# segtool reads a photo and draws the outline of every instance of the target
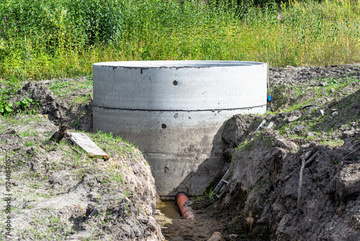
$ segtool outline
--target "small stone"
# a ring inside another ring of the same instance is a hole
[[[209,237],[208,241],[225,241],[225,240],[223,236],[220,232],[214,232],[210,238]]]
[[[332,114],[332,116],[337,116],[338,114],[337,110],[336,112],[335,110]]]
[[[332,87],[330,91],[332,93],[334,93],[335,91]]]
[[[348,126],[346,125],[341,125],[339,129],[339,130],[343,132],[348,130]]]
[[[324,115],[324,110],[320,109],[320,113],[323,117]]]
[[[352,122],[350,123],[351,127],[356,127],[357,126],[357,122]]]
[[[293,131],[298,132],[299,132],[305,128],[305,127],[301,125],[298,125],[294,127],[293,130]]]
[[[307,136],[312,137],[314,137],[316,134],[316,132],[308,132]]]
[[[288,118],[288,122],[292,122],[298,120],[301,116],[302,115],[298,116],[294,115],[295,116],[291,116]]]
[[[355,131],[351,130],[347,130],[349,131],[345,131],[342,133],[342,137],[345,138],[353,137],[355,135]]]

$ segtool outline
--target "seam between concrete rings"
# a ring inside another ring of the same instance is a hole
[[[262,107],[266,107],[266,104],[262,105],[254,106],[250,107],[234,108],[210,109],[206,109],[196,110],[198,109],[192,110],[180,110],[176,109],[172,110],[160,109],[136,109],[124,108],[106,107],[94,105],[92,106],[94,107],[107,110],[116,110],[133,111],[137,111],[156,112],[210,112],[208,111],[213,112],[228,111],[243,110],[250,109]]]

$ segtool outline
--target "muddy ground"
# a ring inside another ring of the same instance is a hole
[[[26,96],[38,101],[36,115],[18,114],[11,117],[0,117],[0,144],[2,165],[1,180],[5,180],[4,166],[9,158],[12,163],[12,219],[13,231],[10,238],[14,240],[162,240],[227,240],[360,240],[360,145],[359,141],[360,133],[360,64],[342,66],[270,68],[271,109],[264,115],[236,115],[226,123],[222,138],[227,145],[223,152],[227,161],[223,163],[221,173],[206,191],[206,195],[192,198],[195,220],[185,220],[179,216],[173,203],[167,205],[172,214],[162,208],[155,209],[155,189],[149,166],[137,149],[130,144],[110,136],[99,133],[92,133],[91,79],[85,78],[54,80],[26,84],[9,100],[15,103]],[[98,158],[92,159],[83,151],[66,140],[57,144],[46,142],[60,124],[67,124],[72,132],[85,132],[112,157],[108,162]],[[228,185],[224,185],[216,194],[212,194],[213,189],[227,170],[229,170]],[[265,125],[256,132],[257,127],[265,120]],[[4,226],[2,226],[0,235],[4,235]],[[0,192],[4,192],[5,188],[2,184]]]

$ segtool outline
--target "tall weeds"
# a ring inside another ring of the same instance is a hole
[[[201,1],[186,1],[182,4],[174,0],[49,0],[42,1],[31,0],[5,0],[0,2],[0,79],[10,77],[40,79],[81,75],[91,72],[92,63],[103,61],[142,60],[203,59],[257,61],[267,62],[274,66],[297,65],[327,65],[360,62],[360,2],[351,0],[291,2],[280,4],[274,3],[259,7],[249,2],[240,6],[230,3],[212,3],[206,4]]]

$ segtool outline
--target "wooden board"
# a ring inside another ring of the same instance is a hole
[[[110,156],[108,155],[93,142],[86,134],[82,133],[68,133],[71,135],[70,139],[71,141],[79,146],[88,153],[90,157],[99,156],[101,156],[105,158],[106,160],[110,158]]]

